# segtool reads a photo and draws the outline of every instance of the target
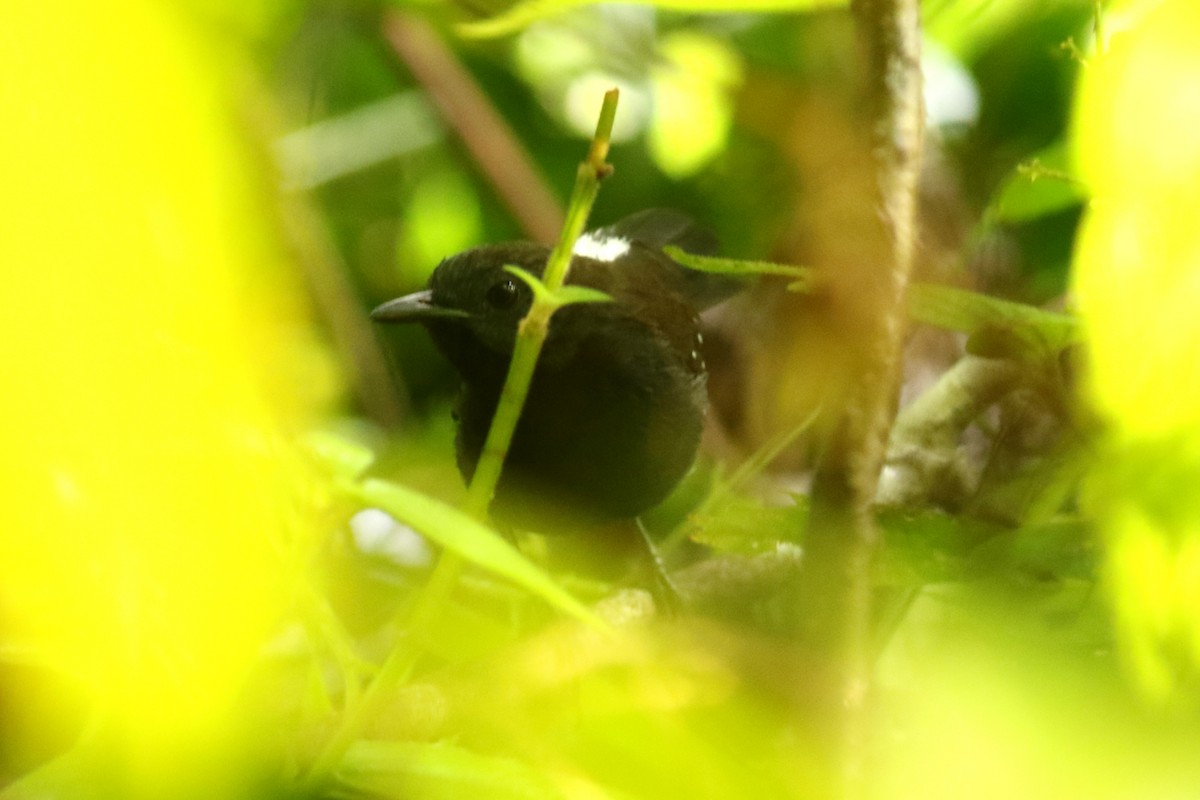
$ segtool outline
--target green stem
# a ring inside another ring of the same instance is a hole
[[[535,293],[534,303],[519,327],[512,360],[495,415],[468,491],[467,511],[481,519],[485,517],[528,391],[539,354],[548,332],[549,320],[558,305],[540,293]],[[561,235],[547,262],[542,281],[551,296],[565,283],[575,243],[585,228],[601,182],[612,170],[605,160],[608,150],[619,91],[613,88],[605,95],[596,132],[587,156],[579,167]]]
[[[619,93],[615,88],[606,93],[594,139],[578,173],[560,240],[549,258],[543,280],[550,293],[536,292],[531,309],[519,328],[512,361],[480,460],[468,490],[466,512],[479,519],[484,519],[527,394],[537,359],[545,340],[551,315],[558,306],[554,294],[565,282],[575,242],[583,232],[602,179],[613,171],[605,161]],[[444,550],[430,579],[419,596],[407,626],[409,637],[394,648],[376,676],[355,705],[348,704],[339,727],[323,749],[303,782],[308,790],[316,789],[329,779],[349,748],[378,709],[382,699],[409,677],[422,651],[422,641],[455,586],[464,565],[462,556]]]
[[[500,476],[504,460],[523,407],[545,336],[549,315],[541,306],[541,300],[535,300],[529,314],[520,325],[509,370],[490,429],[468,491],[466,511],[475,517],[484,520]],[[532,333],[536,324],[541,333]]]
[[[304,784],[307,789],[315,789],[326,782],[377,710],[382,700],[408,678],[421,653],[421,643],[443,600],[453,590],[463,566],[461,556],[445,551],[418,600],[409,622],[409,638],[394,647],[376,675],[357,702],[348,702],[338,729],[324,747],[305,779]]]

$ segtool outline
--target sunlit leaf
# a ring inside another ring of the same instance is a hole
[[[968,795],[982,800],[1088,798],[1187,797],[1200,776],[1200,764],[1192,757],[1198,732],[1193,717],[1170,721],[1136,713],[1110,678],[1084,667],[1103,653],[1103,640],[1082,651],[1060,625],[1047,629],[1045,618],[1072,619],[1080,615],[1087,590],[1032,597],[943,584],[929,587],[917,598],[879,663],[877,687],[899,734],[873,767],[872,782],[876,797],[951,800]]]
[[[402,486],[373,478],[350,490],[363,504],[380,508],[466,560],[516,583],[560,610],[597,627],[605,628],[605,623],[564,590],[547,574],[528,560],[497,533],[458,509]]]

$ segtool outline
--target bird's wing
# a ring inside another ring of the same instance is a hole
[[[695,255],[710,255],[718,252],[717,238],[709,231],[696,224],[691,218],[676,210],[654,208],[635,213],[609,226],[596,230],[593,236],[599,239],[621,238],[631,242],[639,242],[657,248],[673,245]]]
[[[654,251],[657,258],[665,261],[674,267],[678,287],[697,311],[702,311],[723,301],[746,288],[752,282],[743,276],[696,271],[674,262],[661,253],[661,247],[674,245],[687,252],[697,255],[711,255],[716,253],[718,246],[716,237],[682,213],[671,209],[649,209],[633,214],[590,235],[598,241],[611,241],[619,239],[629,243],[629,254],[645,248]]]

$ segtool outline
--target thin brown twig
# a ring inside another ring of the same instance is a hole
[[[436,30],[426,21],[410,13],[389,10],[381,23],[385,38],[425,90],[447,124],[462,141],[477,165],[530,239],[549,244],[556,240],[563,221],[562,205],[510,127],[464,67],[444,44]]]

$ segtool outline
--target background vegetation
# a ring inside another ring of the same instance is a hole
[[[47,3],[15,0],[0,25],[1,258],[6,268],[0,326],[8,377],[0,405],[5,495],[0,507],[0,794],[6,797],[804,797],[843,789],[869,797],[1180,797],[1200,791],[1196,679],[1200,660],[1200,281],[1199,10],[1187,0],[928,0],[920,11],[927,120],[914,279],[976,294],[928,294],[906,341],[900,412],[882,475],[866,646],[870,680],[855,736],[819,723],[824,665],[797,633],[810,609],[796,586],[820,445],[837,424],[855,340],[821,297],[769,279],[707,318],[713,414],[696,470],[648,522],[691,605],[677,616],[656,611],[652,597],[534,540],[521,558],[457,508],[466,496],[452,461],[450,406],[458,381],[420,330],[371,330],[365,314],[374,304],[421,286],[442,257],[482,242],[524,237],[552,241],[605,89],[622,88],[607,179],[591,218],[599,225],[653,205],[682,208],[718,234],[726,256],[808,266],[829,277],[855,265],[862,221],[877,215],[855,19],[839,2],[664,0],[613,6],[556,0],[386,3],[323,0]],[[469,562],[456,580],[433,568],[443,547]],[[1029,315],[985,296],[1070,314]]]

